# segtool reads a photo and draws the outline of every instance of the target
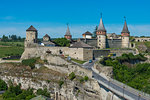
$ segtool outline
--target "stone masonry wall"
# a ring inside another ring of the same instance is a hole
[[[76,72],[74,73],[80,76],[89,76],[87,77],[92,78],[92,71],[88,70],[77,65],[73,64],[70,62],[69,62],[62,58],[58,56],[56,56],[49,54],[45,54],[41,55],[41,57],[42,60],[47,60],[48,63],[43,65],[50,69],[57,71],[61,73],[65,73],[69,75],[71,72]]]
[[[22,55],[21,59],[26,59],[34,57],[39,57],[43,54],[47,52],[45,51],[51,51],[52,54],[56,55],[60,55],[60,51],[61,51],[63,55],[67,55],[73,58],[81,60],[85,60],[83,54],[83,50],[85,49],[81,48],[75,48],[61,47],[36,47],[34,48],[25,48],[25,50],[23,54]]]
[[[115,53],[117,57],[123,55],[121,54],[128,53],[126,54],[131,53],[136,54],[136,51],[132,50],[128,50],[127,48],[127,50],[119,49],[114,49],[110,50],[111,53]]]

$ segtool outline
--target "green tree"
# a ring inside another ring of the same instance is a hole
[[[42,95],[50,98],[50,92],[47,92],[49,91],[45,88],[44,90],[40,89],[37,90],[36,94],[38,95]]]
[[[8,41],[8,37],[4,35],[3,34],[1,41],[6,42]]]
[[[54,40],[55,44],[58,46],[65,47],[69,47],[70,45],[70,40],[68,40],[65,38],[58,38]]]
[[[59,81],[59,87],[61,88],[64,83],[64,81]]]
[[[8,88],[6,83],[4,83],[6,82],[0,79],[0,91],[8,90],[6,89]]]
[[[96,25],[94,32],[93,33],[93,38],[96,38],[97,37],[96,33],[98,28]]]

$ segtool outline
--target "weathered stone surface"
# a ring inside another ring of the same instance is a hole
[[[23,67],[15,65],[7,64],[0,64],[0,78],[8,83],[9,79],[10,80],[15,84],[17,84],[21,83],[22,89],[33,88],[36,90],[40,88],[47,88],[51,93],[53,98],[57,98],[56,97],[54,94],[54,93],[58,93],[58,99],[55,100],[59,100],[97,100],[106,100],[106,98],[111,98],[113,94],[110,93],[105,90],[106,89],[101,88],[97,82],[97,81],[91,79],[91,78],[86,82],[82,83],[81,84],[79,80],[80,79],[71,81],[72,80],[67,79],[67,77],[60,73],[58,74],[55,72],[48,69],[42,70],[41,68],[34,71],[27,68],[25,66]],[[64,83],[62,86],[62,88],[60,88],[57,80],[61,80],[63,79]],[[115,100],[121,100],[116,97],[118,96],[116,96],[113,97],[117,99],[112,99]],[[9,73],[12,71],[17,71],[13,73]],[[54,81],[50,79],[58,79]],[[50,80],[50,82],[46,81],[49,80]],[[45,76],[49,75],[48,76],[48,77]],[[57,67],[56,65],[55,67]],[[64,77],[64,79],[62,78]],[[6,70],[8,71],[5,71]]]
[[[94,63],[94,68],[98,70],[100,72],[98,73],[103,73],[104,75],[108,77],[112,77],[113,73],[113,68],[110,66],[104,66],[100,64],[96,63],[95,65]]]

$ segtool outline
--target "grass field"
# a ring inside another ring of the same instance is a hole
[[[4,100],[2,97],[2,95],[0,95],[0,100]]]
[[[145,45],[149,48],[150,48],[150,42],[144,42]]]
[[[21,55],[23,53],[24,49],[24,42],[0,42],[0,58],[4,57],[11,56]]]
[[[82,64],[86,62],[87,61],[83,61],[71,58],[71,60],[80,64]]]
[[[24,42],[0,42],[0,46],[11,46],[24,47]]]

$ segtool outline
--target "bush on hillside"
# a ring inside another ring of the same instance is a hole
[[[6,82],[0,79],[0,91],[8,90],[6,89],[8,88],[6,83],[4,83]]]
[[[90,80],[89,79],[88,76],[85,76],[84,79],[86,81]]]
[[[61,88],[64,83],[64,81],[59,81],[59,87]]]
[[[73,72],[69,74],[69,79],[72,80],[76,77],[75,73]]]
[[[7,89],[9,90],[6,90],[4,94],[2,96],[4,100],[29,100],[34,97],[35,97],[35,94],[33,93],[33,89],[21,90],[21,85],[20,84],[16,86],[12,85],[9,85],[11,86]]]
[[[50,98],[50,92],[47,92],[49,91],[45,88],[44,90],[40,89],[37,90],[36,94],[38,95],[42,95]]]
[[[30,58],[32,59],[28,59],[22,60],[22,64],[28,66],[30,66],[32,70],[33,69],[35,68],[36,59],[34,58]]]

